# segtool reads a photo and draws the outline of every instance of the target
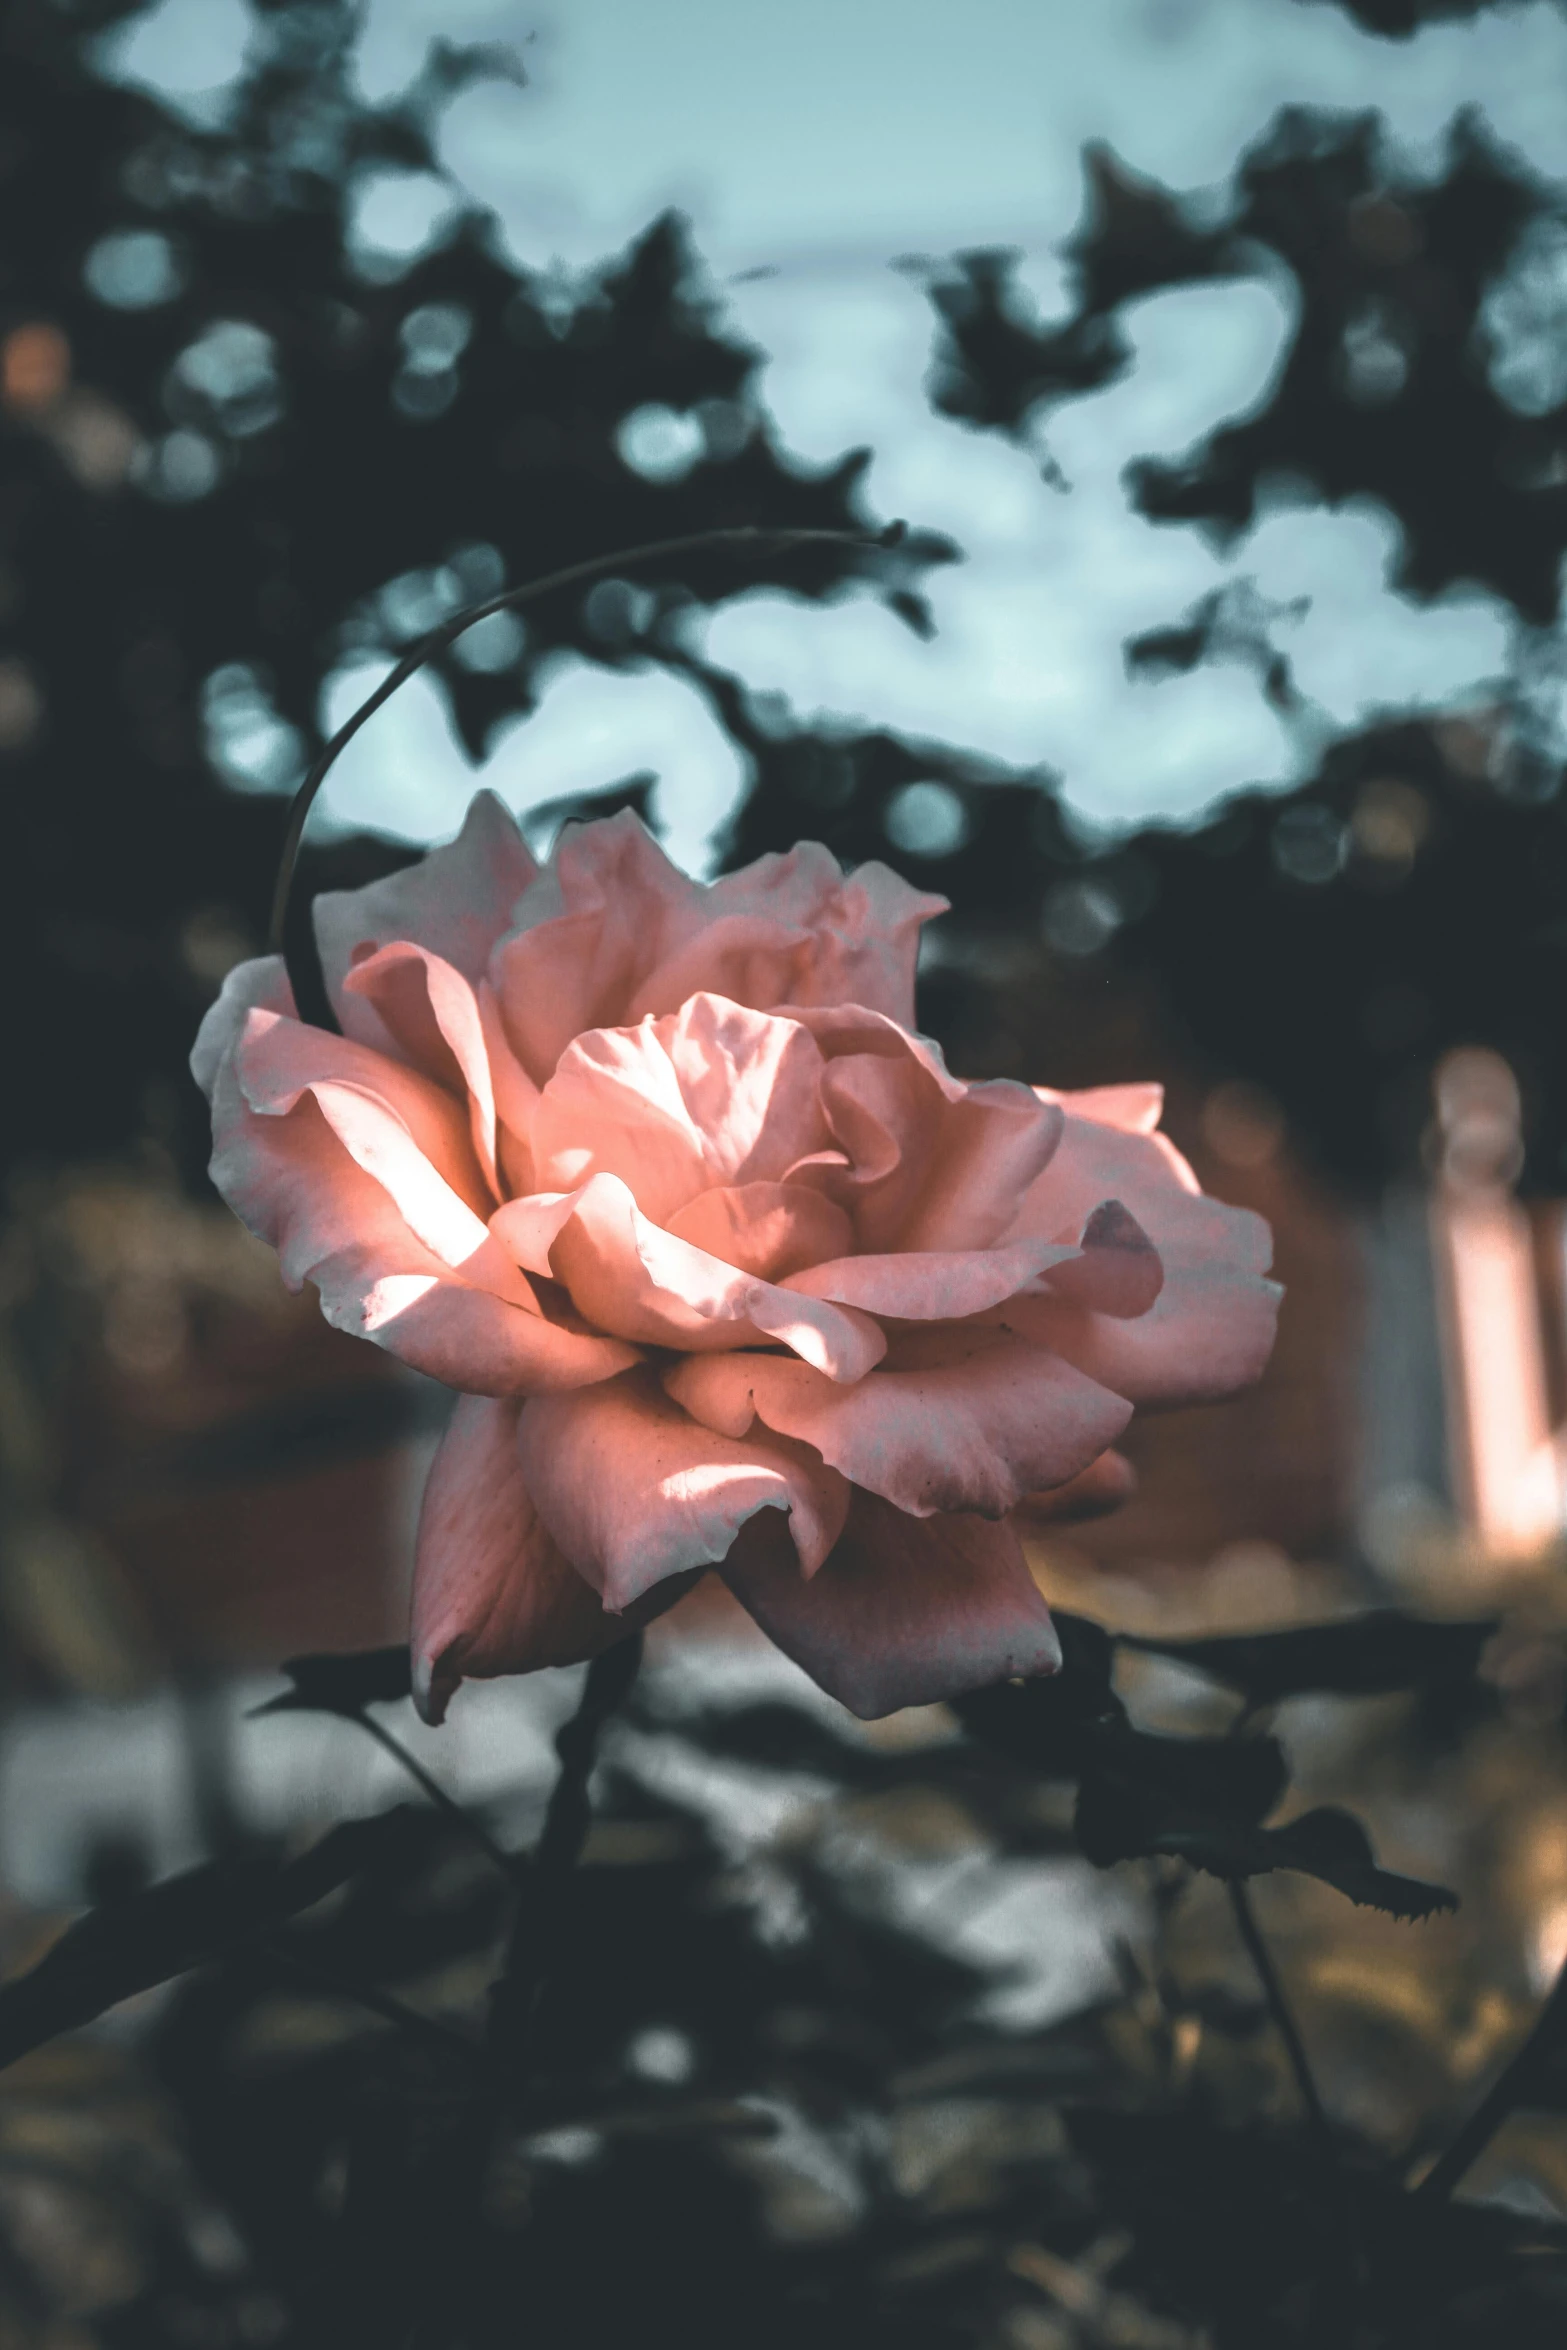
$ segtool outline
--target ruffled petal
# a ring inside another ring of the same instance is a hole
[[[608,819],[564,828],[550,867],[544,870],[515,906],[512,931],[496,945],[489,970],[510,1040],[522,1066],[536,1084],[545,1085],[572,1039],[592,1029],[623,1025],[643,978],[703,926],[703,891],[671,863],[631,809]]]
[[[993,1316],[997,1323],[1057,1353],[1090,1377],[1141,1407],[1171,1407],[1220,1401],[1253,1382],[1265,1368],[1274,1340],[1281,1287],[1260,1275],[1220,1265],[1168,1268],[1163,1289],[1154,1308],[1136,1319],[1117,1318],[1044,1295],[1015,1298]]]
[[[530,1133],[536,1188],[563,1191],[596,1171],[620,1176],[647,1215],[662,1223],[711,1184],[777,1180],[800,1157],[828,1140],[818,1095],[823,1063],[810,1033],[792,1020],[762,1014],[710,993],[698,993],[671,1015],[580,1035],[565,1049],[540,1098]]]
[[[954,1321],[998,1306],[1051,1270],[1076,1262],[1082,1253],[1075,1247],[1055,1242],[1028,1240],[993,1249],[948,1253],[890,1253],[833,1259],[787,1276],[782,1285],[798,1295],[824,1299],[880,1316],[917,1321]]]
[[[1083,1470],[1120,1436],[1131,1417],[1130,1404],[1042,1349],[987,1333],[950,1334],[947,1360],[921,1369],[875,1370],[853,1385],[838,1386],[799,1361],[757,1353],[691,1357],[664,1372],[665,1390],[706,1427],[738,1440],[748,1435],[756,1417],[776,1432],[809,1445],[852,1482],[917,1518],[950,1511],[1000,1518],[1028,1492],[1061,1484]]]
[[[836,1259],[852,1245],[852,1231],[846,1214],[820,1192],[798,1184],[751,1182],[734,1186],[720,1186],[699,1194],[668,1220],[670,1234],[743,1271],[780,1283],[796,1272],[827,1259]]]
[[[418,1525],[410,1639],[416,1704],[425,1720],[438,1723],[461,1680],[579,1662],[597,1654],[633,1629],[624,1617],[607,1614],[597,1595],[567,1561],[539,1519],[522,1474],[517,1445],[519,1401],[462,1396],[428,1473]]]
[[[422,946],[398,940],[352,965],[342,985],[374,1006],[402,1061],[468,1105],[470,1136],[479,1167],[495,1200],[502,1196],[496,1151],[496,1101],[487,1040],[475,989],[458,970]]]
[[[477,986],[495,945],[509,928],[514,907],[539,872],[513,818],[492,792],[483,789],[472,799],[458,838],[398,872],[359,890],[321,893],[314,901],[313,917],[329,994],[346,1033],[383,1050],[389,1040],[372,1001],[345,992],[346,975],[356,960],[390,942],[415,940]]]
[[[905,1027],[913,1027],[915,970],[920,929],[926,921],[948,909],[947,899],[917,891],[885,865],[871,860],[846,879],[836,858],[821,844],[800,844],[786,854],[771,854],[713,884],[709,897],[714,910],[767,916],[805,931],[810,947],[789,977],[789,992],[767,1000],[805,1005],[855,1003],[883,1013]]]
[[[594,1176],[572,1193],[536,1196],[504,1205],[491,1220],[491,1232],[522,1269],[559,1279],[587,1322],[637,1343],[697,1352],[778,1341],[835,1379],[857,1379],[885,1354],[886,1338],[868,1314],[806,1296],[738,1270],[643,1218],[626,1184],[608,1174]]]
[[[809,1026],[826,1060],[819,1096],[842,1166],[823,1159],[815,1168],[796,1170],[844,1206],[853,1219],[859,1246],[869,1253],[987,1248],[1015,1222],[1018,1204],[1049,1166],[1064,1125],[1064,1113],[1026,1087],[1004,1079],[968,1085],[950,1076],[936,1046],[850,1005],[797,1015]]]
[[[908,1517],[874,1495],[855,1491],[844,1534],[817,1575],[807,1584],[789,1547],[763,1515],[744,1530],[724,1566],[724,1578],[767,1635],[825,1689],[863,1719],[879,1718],[902,1707],[943,1700],[1006,1678],[1047,1674],[1059,1668],[1061,1651],[1047,1608],[1031,1577],[1013,1527],[969,1516]]]
[[[613,1611],[625,1609],[667,1578],[716,1564],[727,1556],[741,1527],[760,1510],[786,1513],[787,1539],[796,1574],[809,1575],[821,1564],[843,1528],[850,1494],[844,1480],[803,1448],[761,1433],[743,1444],[704,1430],[664,1395],[650,1372],[638,1371],[572,1396],[533,1399],[519,1419],[521,1469],[541,1518],[560,1547]]]
[[[211,1172],[216,1188],[252,1232],[278,1252],[283,1280],[294,1289],[313,1281],[328,1322],[379,1343],[412,1366],[462,1391],[490,1394],[515,1393],[609,1377],[637,1358],[633,1347],[546,1318],[536,1293],[469,1210],[430,1169],[420,1178],[412,1138],[390,1110],[346,1086],[328,1096],[370,1160],[383,1145],[414,1212],[429,1210],[430,1235],[459,1257],[456,1264],[411,1227],[393,1189],[352,1153],[326,1115],[315,1089],[277,1070],[276,1107],[258,1115],[240,1085],[239,1047],[256,1022],[309,1036],[349,1057],[365,1049],[286,1019],[287,987],[276,958],[236,970],[203,1025],[192,1064],[212,1103],[214,1144]],[[400,1070],[409,1087],[425,1083]]]
[[[418,1072],[352,1040],[264,1009],[250,1011],[233,1047],[233,1065],[246,1105],[260,1116],[285,1117],[307,1092],[311,1094],[355,1161],[384,1185],[417,1235],[448,1263],[459,1264],[481,1244],[494,1198],[475,1157],[465,1105]]]
[[[1073,1114],[1073,1096],[1063,1096],[1065,1123],[1060,1145],[1045,1171],[1030,1188],[1005,1236],[1065,1238],[1079,1234],[1096,1209],[1111,1199],[1121,1204],[1147,1235],[1170,1274],[1179,1265],[1225,1265],[1239,1272],[1264,1273],[1271,1262],[1272,1238],[1265,1220],[1250,1211],[1230,1206],[1202,1194],[1191,1169],[1165,1136]]]

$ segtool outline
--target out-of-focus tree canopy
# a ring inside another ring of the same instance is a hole
[[[0,749],[12,829],[0,880],[0,954],[12,1025],[6,1158],[56,1160],[159,1135],[194,1176],[204,1125],[182,1070],[195,1017],[226,963],[259,943],[282,803],[225,789],[213,771],[225,732],[246,736],[250,779],[281,783],[318,743],[322,682],[347,659],[401,645],[455,605],[577,557],[707,525],[859,523],[859,453],[815,474],[782,455],[757,394],[757,356],[729,330],[676,221],[582,277],[529,276],[504,256],[491,222],[455,196],[449,223],[406,269],[355,246],[355,198],[369,172],[434,170],[440,105],[473,76],[518,70],[502,52],[437,47],[417,84],[391,105],[368,105],[352,82],[353,9],[257,1],[255,42],[231,113],[202,130],[93,71],[91,41],[137,11],[4,0],[0,24]],[[881,731],[797,725],[695,656],[680,611],[762,578],[812,597],[874,592],[920,628],[922,568],[952,551],[918,534],[898,553],[687,565],[680,588],[567,595],[445,659],[440,678],[461,740],[477,756],[498,720],[532,707],[541,662],[564,646],[611,665],[662,662],[704,693],[758,778],[727,842],[730,861],[817,836],[848,858],[882,855],[955,900],[925,983],[925,1017],[965,1065],[1069,1083],[1162,1064],[1252,1079],[1279,1099],[1298,1142],[1341,1183],[1373,1188],[1413,1155],[1434,1058],[1462,1040],[1497,1045],[1524,1078],[1534,1183],[1567,1178],[1567,1081],[1555,1041],[1567,946],[1567,824],[1559,801],[1557,592],[1567,528],[1567,379],[1560,380],[1562,203],[1469,121],[1456,125],[1444,169],[1415,184],[1372,121],[1291,112],[1239,161],[1227,211],[1193,207],[1091,150],[1071,316],[1045,327],[1015,295],[1009,255],[965,253],[927,272],[936,341],[929,395],[946,414],[1045,452],[1052,407],[1107,383],[1129,364],[1122,308],[1147,292],[1214,276],[1258,275],[1288,291],[1295,326],[1264,404],[1174,464],[1132,469],[1144,513],[1232,538],[1267,500],[1376,500],[1400,525],[1403,590],[1418,600],[1478,581],[1517,612],[1518,677],[1507,699],[1334,742],[1296,794],[1242,796],[1202,830],[1095,844],[1063,818],[1048,775],[1011,773]],[[1133,674],[1243,660],[1310,737],[1277,612],[1236,589],[1127,645]],[[625,420],[651,409],[679,419],[697,457],[678,479],[652,480],[626,455]],[[315,853],[312,882],[360,876],[402,853],[368,840]]]
[[[182,1081],[192,1022],[223,963],[258,942],[282,823],[281,803],[221,789],[206,755],[215,724],[240,722],[279,783],[318,745],[321,683],[345,656],[399,647],[458,605],[593,552],[732,523],[852,526],[861,455],[818,473],[781,462],[752,388],[758,356],[724,330],[678,222],[665,218],[588,280],[563,287],[512,268],[485,217],[459,204],[448,232],[412,267],[389,276],[352,251],[353,196],[367,171],[437,169],[432,139],[442,102],[475,76],[517,70],[504,53],[436,45],[421,80],[393,106],[369,107],[351,83],[354,7],[259,4],[248,68],[225,126],[203,132],[91,71],[89,40],[138,10],[9,0],[0,11],[0,631],[0,746],[11,818],[0,897],[4,1000],[31,1010],[11,1031],[6,1152],[50,1156],[115,1146],[148,1121],[199,1163],[201,1118]],[[616,582],[536,608],[441,664],[457,733],[475,756],[498,718],[530,708],[540,663],[564,645],[609,664],[656,655],[681,605],[765,577],[823,596],[862,573],[909,608],[920,549],[892,557],[816,552],[776,565],[689,562],[670,594],[632,594]],[[647,480],[621,451],[625,420],[650,408],[694,421],[702,450],[678,483]],[[386,851],[337,856],[347,872]]]

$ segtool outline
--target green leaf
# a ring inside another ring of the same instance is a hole
[[[1330,1807],[1312,1811],[1283,1827],[1270,1830],[1240,1816],[1209,1812],[1163,1797],[1151,1782],[1101,1768],[1086,1773],[1079,1791],[1075,1828],[1081,1850],[1100,1867],[1133,1857],[1172,1857],[1230,1882],[1286,1869],[1313,1876],[1356,1902],[1402,1919],[1415,1920],[1458,1907],[1458,1897],[1447,1889],[1385,1871],[1378,1866],[1365,1828],[1349,1814]]]
[[[323,1711],[345,1716],[357,1715],[367,1704],[407,1698],[411,1693],[411,1661],[406,1643],[378,1650],[307,1656],[284,1660],[279,1669],[293,1684],[290,1690],[252,1710],[256,1717],[291,1711]]]
[[[1253,1635],[1173,1641],[1148,1635],[1122,1635],[1124,1645],[1190,1665],[1243,1694],[1255,1706],[1309,1690],[1364,1695],[1438,1687],[1473,1678],[1482,1649],[1497,1628],[1497,1619],[1444,1622],[1421,1619],[1393,1610],[1378,1610],[1348,1620]]]
[[[61,2033],[77,2028],[127,1998],[270,1932],[344,1883],[403,1840],[411,1814],[406,1806],[340,1826],[292,1861],[254,1853],[203,1865],[85,1915],[70,1927],[30,1971],[0,1988],[0,2069]]]

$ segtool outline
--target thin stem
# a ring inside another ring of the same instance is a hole
[[[1565,1963],[1534,2027],[1468,2121],[1416,2189],[1417,2199],[1428,2202],[1446,2201],[1515,2108],[1524,2101],[1533,2073],[1567,2036],[1567,1967]]]
[[[520,1866],[519,1857],[507,1853],[489,1834],[482,1824],[442,1786],[392,1733],[365,1711],[356,1711],[347,1717],[358,1723],[399,1763],[437,1807],[454,1819],[483,1850],[497,1868],[512,1882],[516,1882]]]
[[[764,553],[820,544],[868,547],[897,545],[904,527],[896,524],[881,532],[819,528],[765,528],[747,525],[689,533],[589,558],[464,607],[415,642],[316,757],[291,804],[274,891],[270,923],[271,947],[284,955],[300,1019],[335,1033],[339,1030],[307,925],[301,933],[289,919],[292,883],[310,809],[332,765],[362,727],[404,682],[480,620],[592,579],[669,558],[700,552]]]
[[[408,2033],[477,2059],[479,2052],[473,2040],[404,2003],[394,1995],[350,1979],[302,1954],[282,1939],[272,1939],[259,1944],[256,1955],[267,1958],[310,1985],[349,2000]]]
[[[510,2091],[515,2095],[525,2074],[540,2004],[562,1942],[570,1880],[591,1828],[590,1781],[603,1728],[630,1692],[641,1661],[643,1638],[639,1631],[599,1655],[590,1664],[578,1706],[554,1741],[561,1766],[550,1800],[501,1975],[492,1988],[489,2040],[499,2054]]]
[[[1300,2033],[1264,1937],[1258,1927],[1244,1882],[1230,1879],[1227,1887],[1237,1926],[1262,1987],[1267,2005],[1281,2040],[1312,2129],[1327,2146],[1331,2147],[1331,2132]]]

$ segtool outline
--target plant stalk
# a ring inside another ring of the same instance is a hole
[[[1567,1966],[1566,1962],[1531,2032],[1473,2113],[1415,2191],[1418,2201],[1435,2204],[1447,2200],[1516,2107],[1524,2102],[1532,2078],[1567,2037]]]
[[[1265,1939],[1258,1926],[1244,1882],[1232,1878],[1227,1886],[1238,1929],[1262,1988],[1266,2002],[1285,2051],[1303,2105],[1314,2133],[1331,2152],[1332,2143],[1330,2126],[1313,2076],[1302,2038]]]

